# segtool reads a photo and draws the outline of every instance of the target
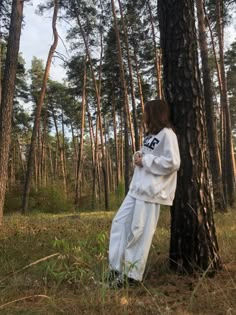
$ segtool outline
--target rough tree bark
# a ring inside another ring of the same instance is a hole
[[[20,0],[12,0],[12,9],[7,51],[4,74],[3,78],[2,91],[2,97],[0,109],[0,224],[2,223],[3,209],[5,198],[6,187],[8,175],[8,163],[9,151],[11,140],[12,119],[13,103],[15,84],[16,74],[18,62],[18,56],[23,15],[23,9],[24,1]]]
[[[181,159],[181,166],[178,176],[178,182],[175,200],[171,212],[170,264],[173,269],[182,271],[191,272],[195,270],[213,272],[221,266],[213,216],[213,209],[212,190],[209,184],[208,157],[207,150],[205,118],[203,112],[203,101],[198,62],[197,43],[194,14],[194,0],[159,0],[159,8],[161,43],[163,54],[164,82],[166,98],[171,108],[173,121],[179,140]]]

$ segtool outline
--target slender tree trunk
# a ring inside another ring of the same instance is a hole
[[[89,128],[90,140],[91,148],[92,164],[93,166],[94,164],[95,159],[94,140],[94,135],[92,122],[91,115],[88,108],[88,104],[87,107],[87,116]]]
[[[58,127],[56,116],[55,113],[53,106],[54,105],[51,105],[52,115],[56,132],[57,142],[57,147],[59,152],[60,164],[61,173],[63,180],[64,193],[65,197],[67,194],[67,187],[66,178],[64,162],[64,158],[63,141],[62,144],[60,139]]]
[[[50,177],[53,184],[54,184],[55,178],[55,174],[53,164],[52,155],[52,151],[50,143],[48,146],[49,153],[49,157],[50,173],[51,176]]]
[[[35,173],[33,185],[36,191],[38,190],[38,185],[39,187],[38,183],[39,179],[38,181],[38,156],[36,151],[35,149],[34,156],[34,161],[33,159],[34,165],[34,173]]]
[[[114,25],[115,29],[117,46],[118,54],[118,60],[120,68],[120,77],[122,84],[123,93],[124,99],[124,105],[123,109],[124,117],[125,147],[125,193],[127,194],[129,187],[129,176],[130,170],[129,151],[128,130],[128,108],[127,99],[128,101],[127,89],[126,85],[124,67],[122,57],[122,53],[121,49],[119,32],[117,20],[116,15],[114,0],[112,0],[112,9],[114,21]]]
[[[33,160],[35,149],[36,140],[37,132],[39,128],[40,118],[41,112],[46,91],[46,87],[50,69],[52,58],[58,43],[58,35],[56,27],[57,16],[58,10],[58,0],[54,0],[54,9],[52,25],[54,38],[54,41],[49,51],[47,62],[44,74],[41,91],[39,100],[36,111],[34,125],[32,133],[31,142],[28,160],[26,180],[25,183],[24,191],[22,209],[22,211],[25,215],[28,211],[28,204],[30,189],[31,179],[33,171]]]
[[[3,210],[5,198],[6,187],[8,175],[8,165],[9,151],[11,140],[12,119],[13,103],[14,94],[15,86],[15,81],[18,62],[18,56],[23,15],[23,8],[24,2],[21,0],[12,0],[12,7],[11,18],[8,42],[6,58],[5,67],[2,86],[2,99],[0,109],[0,177],[0,225],[2,224]]]
[[[134,57],[135,61],[136,71],[138,82],[138,86],[140,98],[141,108],[142,112],[142,116],[143,118],[144,110],[144,106],[143,93],[142,89],[141,78],[139,68],[137,57],[136,49],[134,46]],[[140,131],[139,142],[141,147],[143,140],[143,134],[145,134],[146,129],[145,127],[144,120],[142,119],[140,127]]]
[[[79,1],[77,0],[75,4],[75,0],[74,2],[74,8],[77,19],[78,24],[82,35],[86,50],[87,57],[89,62],[92,78],[95,90],[96,97],[97,103],[97,111],[99,126],[100,133],[100,137],[102,156],[102,167],[104,183],[105,210],[109,210],[109,199],[108,186],[108,182],[106,166],[106,160],[104,144],[103,137],[102,118],[101,115],[101,105],[100,88],[100,81],[99,85],[97,83],[94,71],[89,48],[83,28],[80,20],[80,16],[76,4],[79,5]],[[102,35],[101,38],[101,53],[100,58],[99,77],[99,82],[101,79],[101,70],[102,54],[103,50],[102,43]]]
[[[81,114],[81,123],[80,140],[79,151],[77,161],[77,167],[76,180],[75,199],[75,205],[78,205],[79,197],[79,187],[81,179],[82,162],[83,152],[84,134],[85,120],[86,94],[87,75],[86,72],[86,61],[85,59],[84,68],[83,87],[82,103]]]
[[[117,188],[120,181],[120,170],[118,156],[118,149],[119,151],[117,136],[117,130],[116,117],[115,104],[115,100],[114,93],[112,90],[112,104],[113,120],[114,136],[115,154],[116,173],[116,184]]]
[[[217,72],[217,76],[220,90],[221,93],[222,89],[222,85],[220,69],[219,63],[217,59],[217,55],[216,50],[214,39],[213,32],[210,24],[209,19],[206,13],[205,8],[204,6],[205,18],[206,22],[208,26],[209,32],[210,32],[211,42],[214,58]]]
[[[129,43],[126,25],[125,24],[121,2],[122,1],[118,0],[120,13],[121,15],[121,21],[124,34],[126,50],[127,52],[127,57],[129,73],[130,87],[132,104],[133,114],[134,138],[135,136],[135,150],[138,151],[139,149],[139,137],[137,119],[137,115],[136,106],[135,93],[134,84],[132,67],[130,53]]]
[[[56,143],[55,153],[55,157],[54,170],[54,180],[55,182],[58,177],[59,179],[58,175],[59,173],[58,166],[58,153],[59,149],[58,144],[58,140]]]
[[[8,183],[7,188],[9,192],[14,186],[15,180],[15,171],[14,167],[15,161],[15,145],[13,141],[11,144],[10,155],[9,164],[8,166],[9,170]]]
[[[92,162],[92,200],[91,205],[93,210],[95,207],[95,201],[97,196],[96,193],[96,181],[97,155],[97,126],[96,129],[96,140],[95,138],[92,121],[91,115],[89,111],[88,104],[86,101],[87,107],[87,114],[89,127],[90,139],[91,148]]]
[[[76,141],[74,130],[72,123],[71,124],[71,131],[72,135],[73,151],[73,177],[75,180],[76,181],[77,165],[77,161],[78,153]],[[76,182],[75,185],[76,187]]]
[[[63,174],[64,192],[64,193],[67,198],[67,170],[66,161],[65,144],[65,137],[64,124],[64,120],[63,109],[62,111],[62,116],[61,114],[62,120],[62,141],[61,152],[62,170]]]
[[[197,43],[194,14],[194,0],[159,0],[159,7],[161,43],[163,54],[164,79],[166,98],[171,107],[173,121],[179,140],[180,153],[182,161],[180,170],[178,174],[178,182],[175,200],[171,212],[170,264],[173,269],[192,273],[195,270],[213,272],[221,266],[213,216],[213,207],[212,192],[209,182],[209,167],[207,150],[205,118],[203,114],[203,101],[199,67],[198,62]]]
[[[21,148],[21,144],[18,136],[15,137],[17,137],[17,141],[19,156],[22,169],[23,173],[24,176],[25,174],[25,165],[23,159],[23,153]]]
[[[96,196],[97,198],[96,189],[96,180],[98,180],[98,186],[100,190],[100,180],[98,177],[100,176],[100,172],[98,171],[99,167],[98,152],[98,117],[97,115],[96,124],[96,129],[94,141],[95,145],[94,156],[93,175],[93,190],[92,188],[93,193],[92,200],[92,205],[93,209],[95,206]]]
[[[234,158],[232,155],[233,150],[232,141],[231,121],[230,116],[229,106],[227,92],[227,87],[225,75],[224,58],[224,39],[223,16],[223,0],[216,0],[217,25],[219,46],[220,63],[222,88],[221,99],[221,105],[223,110],[223,114],[225,119],[225,142],[224,159],[223,163],[222,168],[224,168],[223,174],[225,175],[226,191],[227,192],[226,196],[230,206],[232,206],[234,202],[235,198],[235,189]]]
[[[148,0],[147,3],[148,11],[149,11],[151,27],[153,43],[155,55],[155,65],[157,80],[157,93],[160,99],[162,98],[162,94],[161,77],[161,71],[159,59],[157,46],[156,41],[156,37],[154,23],[152,11],[152,9],[150,4],[150,0]]]
[[[41,164],[42,176],[42,183],[43,187],[46,187],[47,183],[47,149],[46,151],[47,145],[47,114],[45,113],[43,121],[43,127],[42,144],[42,160]]]
[[[218,153],[217,138],[217,134],[216,130],[214,110],[213,97],[213,90],[210,72],[208,60],[208,53],[207,36],[205,26],[205,17],[204,13],[203,0],[197,0],[196,3],[198,20],[199,34],[199,43],[201,55],[203,76],[204,95],[205,103],[204,101],[205,108],[208,139],[210,166],[213,182],[213,189],[215,205],[215,208],[220,211],[225,211],[226,206],[223,189],[222,178],[220,170],[220,162]]]
[[[41,126],[39,125],[37,141],[36,148],[37,163],[38,163],[37,167],[38,171],[38,179],[37,188],[40,188],[41,186],[41,180],[42,176],[41,167],[42,155],[41,146],[42,142],[41,131]]]
[[[136,50],[134,50],[134,55],[136,70],[138,82],[138,86],[139,90],[140,99],[142,114],[144,114],[144,106],[143,93],[142,89],[141,78],[140,74],[139,67],[138,63]]]

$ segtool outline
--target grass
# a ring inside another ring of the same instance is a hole
[[[131,289],[113,290],[108,289],[104,280],[107,269],[107,255],[109,231],[114,212],[97,212],[74,214],[36,214],[26,217],[19,215],[6,215],[0,233],[0,314],[13,315],[66,314],[70,315],[79,314],[114,314],[160,314],[167,315],[171,314],[184,315],[196,314],[203,315],[226,315],[236,314],[236,212],[232,211],[225,214],[217,214],[215,218],[220,249],[224,267],[214,278],[201,277],[196,275],[191,277],[177,275],[170,271],[168,267],[169,227],[169,210],[163,209],[150,253],[143,286]]]

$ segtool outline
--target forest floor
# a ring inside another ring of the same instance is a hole
[[[75,314],[102,315],[133,314],[166,314],[187,315],[193,314],[208,315],[226,315],[236,314],[236,210],[223,214],[216,214],[215,218],[221,257],[223,262],[223,269],[212,278],[205,275],[181,276],[173,273],[168,267],[169,227],[169,209],[163,209],[150,253],[143,283],[140,287],[117,290],[108,289],[105,279],[107,268],[107,256],[109,231],[114,212],[92,212],[88,213],[51,215],[35,214],[25,217],[16,214],[5,216],[0,232],[0,314],[13,315]]]

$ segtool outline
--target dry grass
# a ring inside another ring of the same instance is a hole
[[[226,214],[217,214],[215,218],[219,243],[224,267],[214,278],[206,278],[196,275],[191,277],[176,275],[169,270],[167,264],[169,240],[169,215],[168,210],[163,210],[149,258],[143,286],[138,288],[118,290],[111,290],[107,288],[104,278],[107,271],[107,258],[108,238],[113,212],[83,213],[79,215],[34,215],[27,217],[16,215],[6,217],[0,233],[0,314],[10,315],[15,314],[33,315],[50,314],[86,314],[90,315],[101,314],[141,314],[166,314],[188,315],[192,314],[207,315],[226,315],[236,314],[236,212],[232,211]]]

